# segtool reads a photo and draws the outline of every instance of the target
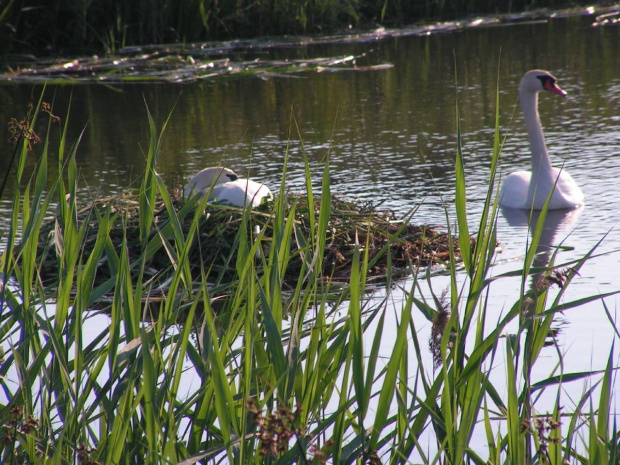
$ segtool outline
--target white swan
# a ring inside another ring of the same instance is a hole
[[[503,207],[541,210],[551,191],[553,192],[548,209],[570,209],[578,207],[584,204],[584,196],[581,190],[569,173],[562,169],[552,167],[547,150],[537,108],[538,92],[545,90],[564,97],[566,93],[556,85],[556,78],[548,72],[540,70],[533,70],[526,73],[520,81],[518,92],[526,124],[531,153],[531,163],[532,171],[519,171],[511,174],[504,179],[500,191],[500,203]]]
[[[264,198],[268,199],[272,198],[272,194],[268,187],[263,184],[247,179],[240,178],[230,169],[223,167],[210,167],[204,169],[193,176],[185,187],[184,194],[185,198],[188,198],[195,194],[209,194],[209,201],[217,203],[243,207],[247,206],[258,207]]]

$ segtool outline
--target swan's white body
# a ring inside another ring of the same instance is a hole
[[[519,171],[511,174],[504,179],[500,191],[500,203],[503,207],[538,210],[542,209],[549,195],[553,191],[548,209],[569,209],[576,208],[584,204],[584,196],[581,190],[569,173],[562,169],[552,167],[547,150],[537,108],[538,98],[538,92],[545,90],[565,97],[565,92],[556,85],[556,78],[546,71],[538,70],[533,70],[526,73],[521,80],[519,87],[519,97],[525,118],[531,153],[531,171]]]
[[[192,177],[186,186],[184,192],[185,198],[188,198],[196,194],[209,195],[209,202],[243,207],[247,206],[258,207],[264,198],[268,199],[272,198],[272,194],[268,187],[264,185],[248,179],[239,178],[232,170],[222,167],[210,167],[204,169]]]

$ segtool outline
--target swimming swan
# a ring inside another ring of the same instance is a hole
[[[268,187],[264,185],[248,179],[239,178],[234,171],[224,167],[210,167],[204,169],[193,176],[185,187],[184,194],[185,198],[188,198],[195,194],[204,193],[202,194],[210,193],[209,197],[209,201],[217,203],[238,206],[250,206],[255,207],[259,206],[264,198],[268,199],[272,198],[272,194]]]
[[[546,71],[538,70],[533,70],[526,73],[520,81],[518,92],[526,124],[530,146],[532,171],[519,171],[511,174],[504,179],[500,191],[500,203],[503,207],[541,210],[551,191],[553,192],[548,209],[570,209],[578,207],[584,204],[584,196],[581,190],[569,173],[562,169],[552,167],[547,150],[537,108],[538,92],[545,90],[560,96],[566,96],[566,92],[557,86],[555,77]]]

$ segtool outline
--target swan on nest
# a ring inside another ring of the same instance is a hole
[[[195,174],[189,181],[186,186],[184,192],[185,199],[197,194],[204,195],[209,194],[209,202],[228,205],[243,207],[247,206],[256,207],[260,205],[264,199],[270,200],[273,196],[269,188],[265,185],[249,179],[240,178],[234,171],[224,167],[208,167]]]

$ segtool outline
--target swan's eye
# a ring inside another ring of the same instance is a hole
[[[231,180],[229,181],[234,181],[238,179],[238,176],[234,174],[226,174],[226,176]]]

